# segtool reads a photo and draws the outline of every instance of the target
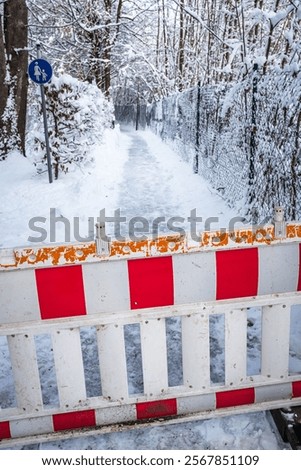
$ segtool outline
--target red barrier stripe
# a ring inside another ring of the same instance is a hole
[[[173,272],[172,257],[163,257],[161,258],[152,258],[133,260],[128,261],[129,284],[130,290],[130,299],[131,309],[147,308],[174,305],[174,293]]]
[[[136,404],[137,419],[139,420],[157,418],[169,416],[177,415],[177,399],[172,399],[168,400],[164,400],[142,403]]]
[[[301,381],[297,381],[292,383],[292,397],[294,398],[301,397]]]
[[[249,389],[233,390],[235,391],[217,392],[216,395],[216,409],[222,408],[252,404],[255,402],[255,388],[247,388]]]
[[[0,422],[0,439],[7,439],[11,438],[10,426],[8,421],[4,422]]]
[[[228,250],[224,251],[216,252],[216,261],[217,283],[216,300],[253,296],[257,296],[258,288],[259,267],[258,248],[253,248],[251,249]]]
[[[53,415],[53,421],[54,431],[58,431],[74,429],[87,427],[91,427],[96,426],[96,419],[94,410],[87,410],[89,411],[84,411],[65,413]]]
[[[66,267],[43,268],[35,270],[36,280],[41,317],[43,320],[50,319],[86,315],[86,310],[82,270],[82,266],[68,266]]]

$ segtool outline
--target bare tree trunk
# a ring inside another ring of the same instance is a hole
[[[118,3],[116,17],[116,33],[115,40],[116,40],[119,34],[120,30],[120,24],[119,24],[121,17],[122,10],[123,4],[123,0],[118,0]]]
[[[266,46],[265,57],[266,60],[263,67],[263,74],[266,74],[268,65],[269,58],[272,46],[273,35],[275,27],[275,26],[270,19],[269,21],[270,23],[269,33]],[[278,9],[280,0],[275,0],[274,11],[276,13]]]
[[[184,49],[184,0],[180,0],[180,22],[179,43],[179,52],[178,59],[179,81],[179,89],[181,92],[183,88],[184,68],[184,62],[185,58]]]
[[[112,21],[112,0],[104,0],[105,11],[106,17],[106,22],[105,20],[106,27],[103,32],[104,36],[103,41],[103,58],[104,62],[103,73],[102,90],[108,99],[110,95],[111,77],[111,39],[110,37],[111,33],[111,29],[110,24]]]
[[[169,74],[168,67],[168,56],[167,51],[168,47],[167,34],[166,13],[165,0],[162,0],[162,15],[163,33],[164,53],[164,60],[165,74],[167,78]]]
[[[157,0],[157,28],[156,47],[156,66],[157,70],[159,70],[160,60],[160,42],[161,24],[161,17],[160,19],[161,13],[160,0]]]
[[[1,88],[0,97],[0,131],[1,129],[1,117],[3,114],[6,105],[8,94],[8,87],[6,83],[5,84],[6,70],[6,58],[4,41],[3,32],[3,27],[2,25],[3,19],[0,15],[0,90]]]
[[[0,130],[4,127],[3,114],[8,105],[10,105],[10,111],[12,111],[11,103],[8,102],[8,96],[13,100],[14,106],[14,113],[16,117],[16,127],[9,124],[10,115],[6,115],[7,130],[6,138],[14,137],[14,141],[18,143],[21,150],[25,156],[26,107],[27,109],[27,92],[28,82],[27,77],[28,55],[27,47],[28,33],[28,12],[26,4],[26,0],[11,0],[4,3],[3,12],[3,28],[0,29],[0,84],[1,93],[0,106]],[[9,79],[6,84],[6,73],[9,73]],[[18,134],[14,136],[9,134]]]

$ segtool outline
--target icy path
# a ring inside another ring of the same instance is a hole
[[[121,214],[126,216],[128,221],[134,217],[143,217],[149,221],[149,234],[154,235],[173,231],[166,224],[172,223],[171,218],[177,218],[173,223],[173,227],[189,231],[190,227],[189,217],[194,212],[198,217],[202,217],[202,222],[198,222],[197,229],[203,230],[211,217],[219,219],[211,224],[211,228],[224,227],[229,226],[229,220],[238,214],[230,210],[219,196],[210,191],[206,182],[199,175],[194,175],[190,165],[183,161],[158,137],[148,131],[141,131],[137,132],[131,129],[125,129],[124,134],[130,139],[128,151],[128,158],[123,169],[123,179],[120,186],[118,206],[121,210]],[[138,227],[143,227],[143,221],[137,222]]]
[[[138,217],[144,216],[149,222],[157,217],[164,216],[170,217],[178,214],[178,208],[173,200],[173,189],[170,183],[170,175],[164,173],[164,169],[147,144],[146,138],[140,133],[137,135],[132,132],[127,132],[131,140],[129,151],[129,157],[124,166],[123,181],[120,187],[119,198],[119,206],[122,213],[126,214],[127,218]]]

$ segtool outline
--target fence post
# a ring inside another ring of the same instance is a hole
[[[137,96],[137,102],[136,119],[136,131],[140,130],[139,129],[140,112],[140,108],[139,91],[139,85],[138,83]]]
[[[258,65],[256,62],[253,66],[253,71],[252,94],[251,118],[251,124],[250,147],[250,155],[249,178],[249,184],[251,187],[254,183],[255,171],[255,150],[256,142],[255,143],[256,130],[257,105],[257,103],[258,81],[258,74],[257,76],[258,69]]]
[[[201,92],[201,83],[199,80],[197,87],[197,103],[196,108],[197,106],[196,113],[196,135],[195,150],[194,171],[195,174],[198,174],[199,170],[199,154],[200,134],[200,112]]]

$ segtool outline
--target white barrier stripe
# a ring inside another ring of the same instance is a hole
[[[28,412],[37,412],[41,411],[43,407],[43,403],[40,382],[36,353],[34,338],[32,335],[25,334],[19,334],[7,337],[11,363],[14,379],[14,385],[18,407],[22,410]]]
[[[83,277],[86,301],[87,311],[88,315],[98,313],[107,313],[128,310],[130,309],[130,303],[129,288],[127,264],[127,260],[118,260],[113,262],[107,261],[106,262],[92,263],[83,265]]]
[[[16,438],[28,436],[32,436],[41,434],[52,433],[54,432],[52,418],[52,416],[46,416],[42,417],[16,420],[10,422],[10,429],[12,438]]]
[[[216,397],[215,393],[209,393],[211,394],[200,395],[188,397],[181,397],[177,399],[178,409],[178,414],[183,415],[191,413],[195,413],[204,411],[205,412],[211,410],[216,410]]]
[[[40,319],[40,314],[34,270],[26,270],[22,271],[0,271],[0,323],[23,322],[28,321],[32,321]]]
[[[247,375],[246,369],[247,365],[247,313],[246,309],[235,309],[225,314],[225,385],[239,386]]]
[[[299,273],[299,244],[281,244],[283,245],[259,247],[259,280],[258,295],[265,295],[273,293],[293,292],[297,290]]]
[[[121,400],[126,401],[128,397],[128,386],[126,360],[125,349],[124,330],[122,325],[112,324],[111,325],[101,326],[97,328],[97,336],[99,355],[100,371],[102,390],[102,396],[111,400]]]
[[[154,396],[160,396],[168,387],[167,351],[166,336],[166,328],[164,319],[159,319],[143,321],[140,327],[141,337],[142,364],[143,370],[144,392],[148,398]]]
[[[123,405],[121,406],[114,407],[103,409],[96,409],[96,424],[99,426],[106,425],[123,423],[137,421],[136,410],[136,405]]]
[[[174,287],[175,304],[184,304],[192,302],[207,301],[216,300],[216,269],[215,252],[203,252],[201,253],[194,253],[182,255],[173,255],[173,265]]]
[[[255,388],[255,402],[258,403],[269,402],[273,401],[291,399],[292,397],[292,383],[285,383],[283,384],[266,385],[259,387]]]
[[[183,376],[184,386],[192,389],[202,390],[210,387],[210,356],[209,333],[209,316],[207,312],[204,312],[199,315],[190,315],[192,316],[182,318],[182,346]]]
[[[262,361],[261,374],[268,377],[280,379],[288,377],[289,361],[290,327],[290,307],[285,304],[282,304],[271,307],[266,305],[262,309]]]
[[[70,410],[75,409],[85,401],[86,397],[86,393],[84,371],[82,355],[79,329],[62,329],[52,333],[52,340],[56,374],[60,405],[62,409]]]

